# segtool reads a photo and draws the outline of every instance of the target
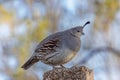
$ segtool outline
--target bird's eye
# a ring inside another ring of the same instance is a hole
[[[78,29],[77,32],[80,32]]]

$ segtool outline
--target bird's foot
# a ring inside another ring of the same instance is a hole
[[[53,69],[57,69],[58,67],[53,66],[52,65]]]
[[[65,68],[67,68],[62,65],[59,66],[61,67],[53,66],[52,65],[53,69]]]
[[[59,65],[63,68],[66,68],[62,65]]]

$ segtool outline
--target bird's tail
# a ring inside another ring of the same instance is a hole
[[[33,58],[35,57],[31,57],[21,68],[25,69],[26,70],[32,66],[34,64],[40,60]]]

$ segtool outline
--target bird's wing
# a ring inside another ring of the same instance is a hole
[[[54,54],[52,53],[56,52],[57,48],[60,47],[61,40],[60,37],[62,36],[58,35],[53,35],[55,36],[49,36],[52,38],[47,39],[47,38],[43,41],[41,41],[43,42],[39,44],[36,49],[35,52],[36,53],[39,55],[45,55]]]

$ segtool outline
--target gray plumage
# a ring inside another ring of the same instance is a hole
[[[40,61],[46,64],[53,66],[53,67],[56,66],[60,65],[61,66],[66,63],[68,62],[76,55],[80,48],[81,42],[80,38],[84,33],[83,34],[83,29],[86,25],[87,24],[91,23],[89,21],[87,22],[82,26],[78,26],[64,31],[55,33],[49,36],[39,43],[30,59],[22,66],[22,68],[27,69],[33,65],[35,63],[39,61]]]

